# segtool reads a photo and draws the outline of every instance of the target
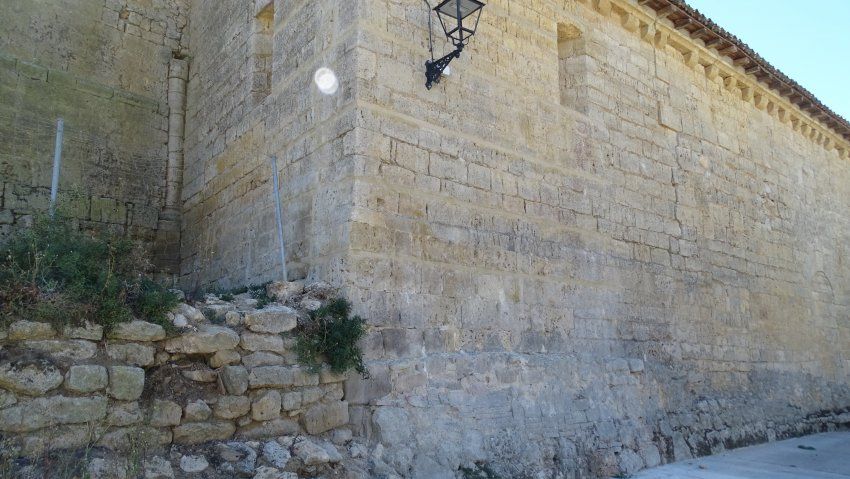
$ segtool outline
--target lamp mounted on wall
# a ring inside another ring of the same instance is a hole
[[[426,61],[426,88],[430,90],[434,84],[439,82],[445,70],[453,59],[459,57],[465,46],[476,32],[482,9],[486,5],[478,0],[444,0],[432,10],[436,12],[446,36],[456,49],[438,60],[433,57],[433,38],[430,39],[431,60]],[[429,12],[429,36],[430,32],[430,10]]]

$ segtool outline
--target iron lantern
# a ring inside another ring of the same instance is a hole
[[[426,62],[426,88],[431,89],[434,84],[439,82],[446,68],[453,59],[459,57],[465,46],[476,32],[482,10],[485,4],[478,0],[444,0],[433,9],[439,19],[446,36],[456,49],[438,60],[433,58],[433,39],[430,40],[431,59]],[[430,28],[430,16],[429,18],[429,30]]]

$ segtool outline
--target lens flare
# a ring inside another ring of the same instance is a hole
[[[320,92],[326,95],[333,95],[338,91],[339,85],[339,81],[335,73],[330,68],[322,67],[315,72],[314,77],[314,81]]]

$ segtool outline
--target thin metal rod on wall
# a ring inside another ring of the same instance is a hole
[[[52,176],[49,210],[49,214],[52,219],[55,213],[61,164],[62,148],[64,132],[64,121],[60,117],[57,121],[55,142],[54,149],[53,167]]]
[[[270,158],[272,168],[273,184],[273,190],[276,213],[277,231],[278,235],[282,276],[282,281],[288,281],[286,262],[285,246],[283,234],[282,213],[282,207],[281,203],[279,179],[276,156],[272,155]]]

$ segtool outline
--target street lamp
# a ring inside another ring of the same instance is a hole
[[[486,5],[478,0],[445,0],[433,9],[437,14],[445,34],[455,47],[454,51],[439,59],[433,59],[433,38],[430,46],[432,58],[426,62],[426,88],[430,90],[434,84],[439,82],[444,71],[452,60],[459,57],[463,49],[470,39],[476,32],[482,9]]]

